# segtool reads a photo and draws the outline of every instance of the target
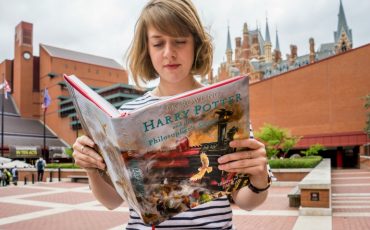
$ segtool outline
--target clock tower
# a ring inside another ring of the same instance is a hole
[[[33,24],[22,21],[16,26],[15,31],[14,71],[13,80],[13,95],[15,102],[22,117],[32,118],[36,118],[34,114],[38,114],[39,89],[34,87],[34,80],[39,76],[34,76],[34,70],[33,41]]]

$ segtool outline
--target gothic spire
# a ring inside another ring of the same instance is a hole
[[[335,42],[336,44],[340,38],[342,31],[346,33],[346,34],[352,43],[352,32],[350,28],[349,30],[346,19],[342,2],[342,0],[340,0],[340,4],[338,16],[338,24],[337,31],[334,32]]]
[[[275,48],[276,50],[280,50],[279,40],[278,35],[278,31],[276,28],[276,43]]]
[[[227,40],[227,46],[226,51],[230,51],[229,50],[231,51],[232,49],[231,45],[231,41],[229,29],[229,25],[228,27]]]
[[[270,42],[271,43],[270,35],[268,23],[268,19],[266,17],[266,29],[265,42]]]

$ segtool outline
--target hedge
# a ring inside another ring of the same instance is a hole
[[[320,156],[311,156],[309,157],[293,158],[275,159],[271,159],[268,161],[270,165],[271,168],[314,168],[322,159],[322,157]]]

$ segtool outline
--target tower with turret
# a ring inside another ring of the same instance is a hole
[[[269,27],[267,17],[266,19],[266,27],[264,47],[264,52],[265,62],[272,62],[272,45],[270,37]]]
[[[340,4],[338,16],[338,22],[337,31],[334,32],[335,53],[337,54],[352,49],[353,42],[352,37],[352,30],[348,27],[343,7],[342,1],[340,0]]]
[[[229,26],[227,32],[227,44],[226,55],[227,61],[221,64],[218,70],[218,75],[214,78],[220,81],[235,76],[236,74],[249,75],[251,82],[255,82],[313,63],[317,61],[348,50],[352,49],[353,44],[352,35],[352,30],[348,27],[343,7],[342,0],[340,0],[338,18],[338,22],[337,31],[334,32],[334,42],[322,44],[315,51],[315,45],[314,38],[308,39],[308,45],[311,51],[307,54],[299,55],[298,50],[299,47],[293,44],[290,45],[290,52],[286,54],[286,58],[282,58],[282,53],[279,42],[278,32],[276,29],[276,43],[273,50],[270,36],[269,25],[267,18],[266,19],[265,36],[263,37],[258,25],[254,31],[249,29],[247,23],[243,23],[243,36],[235,38],[235,56],[233,60],[231,45],[230,32]]]

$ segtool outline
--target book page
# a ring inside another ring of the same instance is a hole
[[[247,184],[249,178],[245,175],[239,175],[218,170],[217,158],[225,154],[231,153],[236,150],[228,146],[231,140],[249,138],[249,102],[248,77],[242,77],[237,80],[208,89],[199,90],[195,93],[189,93],[184,96],[171,98],[148,106],[132,113],[126,117],[112,119],[113,126],[117,136],[117,144],[120,151],[120,155],[124,160],[124,166],[128,171],[134,193],[139,205],[135,209],[146,223],[157,224],[179,213],[207,202],[241,188]]]
[[[79,119],[86,133],[95,143],[97,147],[96,151],[101,154],[106,164],[108,173],[112,181],[114,181],[115,188],[122,198],[126,200],[130,206],[134,207],[138,206],[130,180],[130,176],[125,166],[124,161],[120,153],[120,149],[117,143],[117,138],[112,125],[111,118],[106,112],[102,110],[93,102],[67,82],[68,90],[72,96],[74,105],[79,117]]]

